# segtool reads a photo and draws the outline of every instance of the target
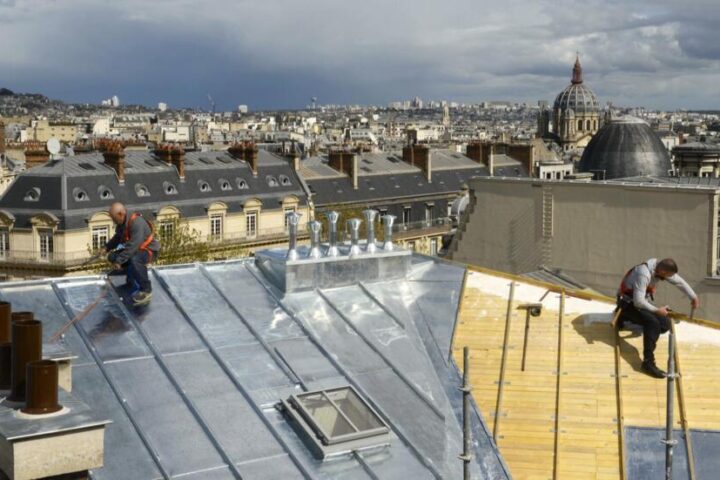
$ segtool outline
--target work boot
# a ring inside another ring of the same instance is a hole
[[[135,306],[139,306],[148,304],[151,300],[152,296],[152,292],[145,292],[141,291],[136,294],[132,298],[134,307]]]
[[[645,360],[642,364],[642,369],[648,374],[653,377],[658,378],[665,378],[667,373],[657,367],[654,361],[649,361]]]

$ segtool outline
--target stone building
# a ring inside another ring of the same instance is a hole
[[[584,148],[600,127],[600,107],[596,96],[584,83],[581,64],[578,57],[573,68],[571,84],[558,94],[554,102],[552,113],[546,108],[541,111],[538,118],[538,136],[554,141],[565,151]]]
[[[714,143],[698,142],[691,142],[676,146],[672,149],[673,163],[673,168],[678,176],[687,177],[710,177],[715,178],[720,177],[720,145]]]

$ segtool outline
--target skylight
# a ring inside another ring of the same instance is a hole
[[[350,385],[338,388],[309,392],[291,396],[283,405],[295,428],[318,456],[323,458],[331,454],[389,443],[390,429],[379,416],[360,396]]]

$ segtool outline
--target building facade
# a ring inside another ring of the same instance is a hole
[[[153,222],[158,234],[167,234],[179,220],[212,248],[213,256],[222,257],[228,249],[239,247],[249,252],[261,246],[286,244],[287,240],[285,215],[293,210],[309,218],[307,197],[290,159],[260,151],[252,144],[235,145],[225,152],[186,152],[180,148],[166,146],[153,151],[126,151],[119,142],[104,142],[102,151],[50,161],[20,174],[0,201],[0,275],[10,278],[57,276],[85,272],[91,253],[101,247],[115,231],[107,210],[112,201],[121,201],[132,211],[138,211]]]
[[[707,177],[716,178],[720,177],[720,144],[701,142],[691,142],[676,146],[672,149],[673,165],[674,170],[678,176],[687,177]]]

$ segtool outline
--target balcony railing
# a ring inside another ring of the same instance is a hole
[[[70,266],[74,265],[81,264],[91,258],[91,254],[87,250],[67,252],[48,252],[42,253],[36,250],[31,251],[23,250],[16,250],[12,249],[8,251],[0,253],[0,263],[33,264],[60,265],[66,265]]]
[[[258,229],[254,232],[228,232],[218,235],[207,235],[205,240],[212,245],[221,244],[236,244],[260,242],[268,240],[281,239],[288,236],[288,230],[284,227],[277,227],[273,228]],[[307,233],[307,224],[303,223],[298,226],[298,233],[301,235]]]

